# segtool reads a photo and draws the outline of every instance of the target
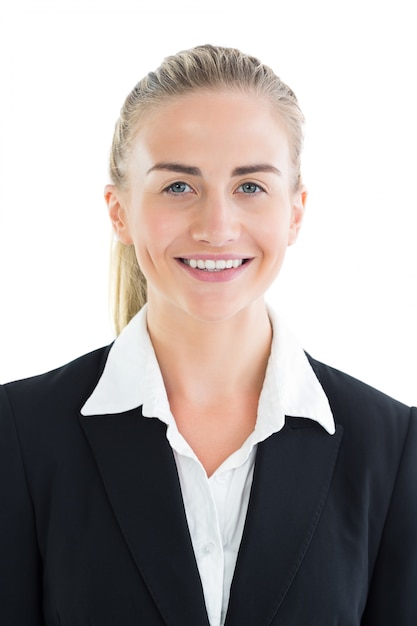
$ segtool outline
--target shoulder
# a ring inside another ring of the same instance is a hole
[[[400,493],[407,493],[408,500],[415,508],[417,500],[417,408],[409,407],[365,383],[347,374],[313,359],[307,355],[312,366],[326,394],[336,422],[336,428],[341,430],[343,434],[338,460],[338,476],[342,481],[347,480],[350,485],[362,485],[379,497],[381,502],[392,494],[396,483]]]
[[[58,368],[40,375],[0,385],[1,394],[12,407],[14,412],[18,413],[29,409],[33,413],[40,409],[44,411],[58,406],[81,407],[93,390],[104,368],[111,345],[110,345],[81,356],[74,360]]]
[[[314,359],[310,355],[306,355],[329,401],[336,423],[341,424],[347,433],[353,429],[360,436],[365,436],[371,432],[375,438],[405,438],[410,425],[410,420],[417,420],[417,410],[413,409],[369,385],[341,371]]]

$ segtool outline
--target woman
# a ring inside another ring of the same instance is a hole
[[[62,626],[170,625],[409,626],[417,624],[417,451],[416,411],[309,357],[264,301],[264,294],[280,270],[287,246],[294,243],[302,222],[306,197],[299,173],[303,118],[294,93],[268,68],[237,50],[202,46],[166,59],[160,68],[143,79],[128,96],[115,129],[110,168],[112,180],[104,192],[117,240],[114,249],[116,327],[120,334],[113,344],[43,376],[9,384],[1,388],[1,554],[2,624]]]

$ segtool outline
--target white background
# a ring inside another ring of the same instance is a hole
[[[203,42],[233,46],[260,57],[296,91],[307,120],[303,173],[309,192],[308,212],[300,240],[289,252],[281,275],[268,297],[313,356],[352,374],[407,403],[417,403],[417,310],[416,181],[417,99],[416,78],[417,40],[413,1],[312,0],[207,1],[166,0],[150,3],[116,0],[3,0],[0,12],[1,108],[0,221],[0,382],[31,375],[59,365],[112,339],[107,290],[110,231],[102,191],[107,179],[107,159],[113,127],[124,98],[138,80],[167,55]]]

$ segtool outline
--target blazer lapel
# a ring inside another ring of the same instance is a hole
[[[84,417],[80,420],[94,454],[110,501],[123,534],[142,577],[167,624],[179,626],[190,624],[197,626],[208,626],[208,622],[203,593],[186,520],[175,461],[165,435],[166,426],[157,419],[143,418],[140,408],[122,414]]]
[[[248,511],[231,590],[226,626],[261,626],[269,624],[279,608],[301,564],[319,520],[330,484],[342,436],[342,428],[338,426],[334,435],[330,435],[314,422],[300,418],[288,418],[283,430],[259,444]]]

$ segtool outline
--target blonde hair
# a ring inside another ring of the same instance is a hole
[[[115,127],[110,158],[110,176],[113,183],[120,189],[128,187],[127,166],[139,125],[154,108],[171,100],[199,90],[228,89],[256,95],[270,101],[285,124],[289,139],[294,172],[294,188],[298,189],[301,184],[300,161],[303,139],[303,116],[294,93],[268,66],[262,64],[257,58],[244,54],[237,49],[204,45],[167,57],[155,72],[151,72],[136,85],[126,99]],[[133,246],[126,246],[115,240],[112,247],[111,273],[114,328],[118,334],[146,302],[146,280],[138,264]]]

